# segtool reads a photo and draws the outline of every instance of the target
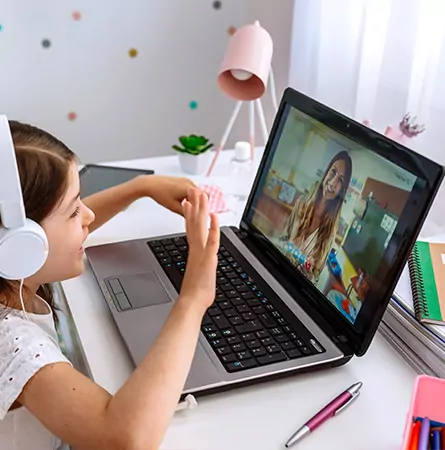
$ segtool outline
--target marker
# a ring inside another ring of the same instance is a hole
[[[408,446],[408,450],[418,450],[419,434],[420,428],[422,423],[418,421],[413,424],[411,435],[410,438],[410,442]]]
[[[432,436],[432,450],[441,450],[441,438],[440,433],[438,430],[434,430]]]
[[[430,429],[430,422],[429,420],[426,416],[422,421],[419,436],[419,438],[417,450],[428,450],[429,443]]]

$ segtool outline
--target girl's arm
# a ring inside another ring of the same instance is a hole
[[[91,195],[83,199],[83,203],[95,213],[95,219],[89,228],[90,232],[94,231],[130,205],[135,201],[143,197],[150,197],[163,206],[174,212],[181,214],[182,212],[181,202],[187,197],[187,192],[195,186],[193,182],[185,178],[180,178],[155,175],[140,175],[129,181],[97,193]]]
[[[214,300],[216,280],[217,252],[219,247],[219,230],[216,217],[212,216],[210,232],[206,228],[208,213],[207,196],[194,190],[191,195],[191,204],[185,201],[186,230],[190,248],[186,272],[179,297],[152,348],[122,388],[113,396],[64,362],[46,366],[36,373],[25,386],[18,400],[53,433],[77,449],[136,450],[153,450],[159,447],[179,399],[193,359],[203,315]]]

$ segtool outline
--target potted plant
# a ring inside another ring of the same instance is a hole
[[[205,138],[206,137],[192,134],[188,136],[180,136],[179,139],[181,146],[175,145],[171,147],[179,153],[179,159],[182,170],[187,173],[197,175],[202,173],[207,169],[209,162],[209,150],[213,145],[213,143],[209,143],[209,139]]]

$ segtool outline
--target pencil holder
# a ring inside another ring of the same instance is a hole
[[[410,441],[410,435],[413,421],[413,417],[427,417],[431,420],[445,423],[445,379],[437,378],[425,375],[421,375],[416,378],[411,397],[410,407],[407,415],[402,445],[401,450],[408,450],[408,445]]]

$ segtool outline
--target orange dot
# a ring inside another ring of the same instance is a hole
[[[138,53],[137,49],[133,48],[131,49],[130,49],[128,53],[129,53],[129,56],[133,58],[137,56],[138,54]]]
[[[77,116],[78,115],[74,112],[69,112],[68,115],[68,120],[72,121],[76,120]]]
[[[230,26],[227,30],[227,34],[230,36],[233,36],[237,30],[238,29],[234,26]]]

